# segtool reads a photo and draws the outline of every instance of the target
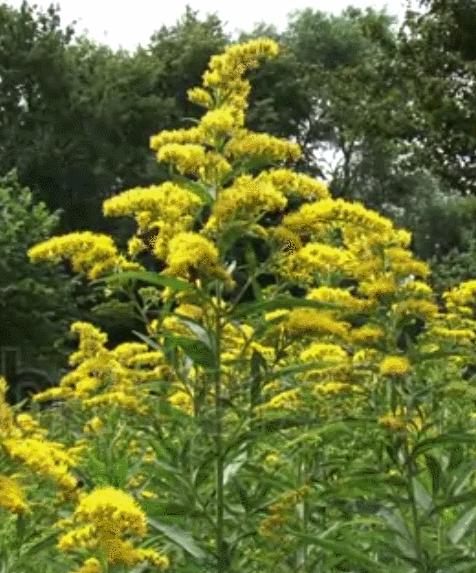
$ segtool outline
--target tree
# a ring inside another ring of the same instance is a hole
[[[0,346],[12,346],[20,348],[28,355],[36,359],[58,356],[55,342],[67,332],[67,326],[73,317],[77,316],[73,282],[67,274],[57,267],[47,266],[40,267],[31,265],[27,257],[27,250],[39,240],[45,240],[58,225],[59,215],[48,210],[44,203],[35,201],[31,192],[20,185],[14,172],[0,179],[0,313],[2,326],[0,330]]]
[[[20,182],[35,190],[52,210],[62,208],[61,228],[101,228],[104,224],[99,215],[101,201],[125,186],[143,185],[166,176],[157,166],[147,145],[151,132],[172,125],[178,117],[196,115],[198,109],[186,101],[187,79],[198,79],[211,54],[222,47],[226,39],[217,17],[210,17],[203,22],[189,9],[176,26],[159,30],[146,48],[139,49],[133,54],[99,45],[83,37],[76,37],[73,26],[62,29],[59,9],[51,7],[44,12],[25,2],[18,11],[3,3],[0,7],[0,76],[2,80],[0,95],[0,173],[17,167]]]
[[[474,193],[476,189],[476,133],[473,128],[476,121],[476,94],[474,87],[476,80],[476,4],[470,0],[421,0],[420,5],[426,9],[421,12],[408,10],[400,36],[398,58],[395,69],[405,80],[409,90],[406,109],[414,128],[414,132],[407,142],[411,150],[410,163],[427,166],[431,171],[441,177],[449,187],[463,193]]]

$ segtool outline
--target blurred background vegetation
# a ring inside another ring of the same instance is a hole
[[[297,169],[326,179],[334,195],[363,202],[413,231],[413,247],[418,255],[432,264],[434,285],[440,290],[476,274],[476,4],[473,0],[421,0],[419,10],[408,10],[402,24],[385,12],[349,8],[337,16],[310,9],[292,14],[283,33],[264,23],[231,38],[216,15],[201,19],[190,7],[175,25],[161,28],[135,52],[117,51],[76,34],[73,27],[61,21],[60,9],[52,7],[44,12],[25,2],[19,10],[0,3],[0,347],[24,347],[29,361],[48,361],[49,365],[63,364],[63,350],[68,323],[75,318],[92,319],[104,327],[115,325],[114,338],[134,326],[127,311],[87,293],[81,280],[73,279],[68,269],[29,266],[25,253],[30,245],[54,233],[85,229],[110,232],[121,242],[127,222],[102,219],[101,201],[122,190],[163,180],[167,175],[148,148],[149,137],[158,131],[183,125],[183,117],[196,118],[201,110],[186,100],[186,89],[199,82],[210,56],[234,41],[267,34],[282,44],[281,56],[254,73],[249,127],[297,140],[306,152]]]

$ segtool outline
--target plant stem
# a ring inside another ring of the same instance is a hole
[[[405,462],[407,477],[407,488],[409,499],[411,506],[412,518],[414,534],[414,542],[417,559],[420,565],[420,571],[425,572],[426,570],[426,566],[423,560],[421,541],[421,537],[419,520],[413,481],[413,474],[412,463],[410,457],[407,440],[405,440]]]
[[[219,289],[217,289],[217,301],[215,319],[215,356],[214,389],[215,399],[214,403],[215,429],[214,434],[216,458],[216,541],[217,567],[217,573],[223,573],[227,571],[228,565],[226,546],[224,536],[224,459],[223,436],[222,437],[223,425],[222,421],[223,415],[222,399],[221,392],[221,337],[222,333],[221,314],[221,299]]]

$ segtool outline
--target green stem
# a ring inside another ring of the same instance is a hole
[[[407,476],[407,490],[411,507],[415,550],[418,562],[419,562],[420,570],[423,573],[426,571],[426,566],[424,562],[421,543],[421,536],[419,520],[413,481],[413,471],[407,441],[405,441],[405,464]]]
[[[222,333],[221,314],[220,304],[221,300],[219,289],[217,289],[217,301],[215,319],[215,356],[214,387],[215,400],[214,405],[215,427],[214,437],[215,441],[216,463],[216,541],[217,567],[217,573],[223,573],[227,571],[228,567],[226,546],[224,536],[224,455],[223,438],[222,434],[223,430],[223,418],[221,372],[221,337]]]

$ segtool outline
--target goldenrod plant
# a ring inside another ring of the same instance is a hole
[[[292,170],[301,153],[298,144],[245,128],[250,85],[245,74],[279,52],[276,42],[263,38],[228,47],[223,54],[212,57],[201,86],[188,91],[190,100],[205,109],[200,122],[187,128],[161,132],[150,140],[159,162],[169,165],[170,180],[160,185],[128,190],[103,202],[105,216],[134,217],[138,228],[123,251],[109,236],[83,232],[52,238],[30,249],[32,262],[68,260],[75,271],[103,286],[108,297],[131,301],[145,327],[117,346],[95,325],[81,322],[71,325],[80,343],[59,386],[35,395],[31,414],[16,414],[5,402],[1,402],[1,491],[3,564],[7,571],[29,571],[25,558],[33,544],[41,571],[80,573],[133,573],[166,569],[177,573],[210,572],[222,573],[445,572],[473,571],[476,566],[473,523],[476,517],[473,398],[476,281],[469,281],[438,297],[430,287],[428,266],[411,255],[411,235],[364,205],[332,198],[325,183]]]

